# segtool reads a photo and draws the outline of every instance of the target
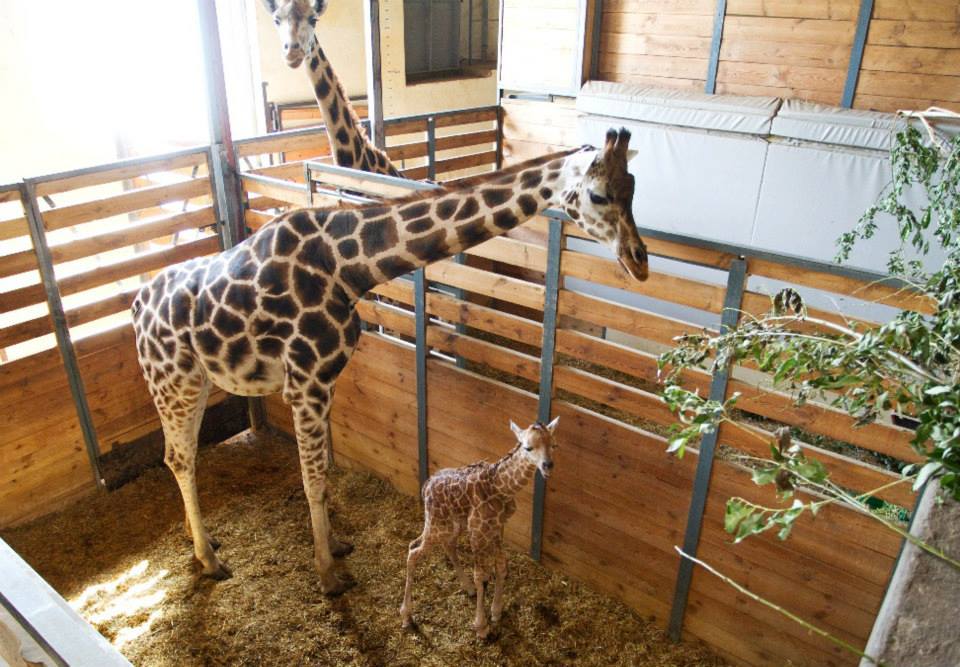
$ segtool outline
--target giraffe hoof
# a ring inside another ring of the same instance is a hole
[[[328,584],[330,585],[321,584],[321,589],[324,595],[330,598],[338,597],[357,585],[354,580],[342,580],[337,577],[332,577],[334,583]]]
[[[210,545],[213,550],[218,550],[221,546],[221,542],[217,539],[213,537],[208,537],[208,541]]]
[[[331,547],[331,553],[334,558],[342,558],[348,555],[354,551],[354,546],[352,543],[344,542],[338,542]]]
[[[222,563],[219,563],[217,568],[210,572],[204,571],[203,575],[218,581],[223,581],[232,577],[232,572],[227,566]]]

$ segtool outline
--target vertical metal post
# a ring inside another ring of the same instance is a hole
[[[375,146],[381,149],[385,147],[383,103],[382,65],[380,19],[380,11],[379,0],[363,0],[364,9],[367,64],[367,93],[368,115],[372,125],[371,138]]]
[[[595,80],[599,79],[600,51],[601,47],[602,29],[603,0],[595,0],[592,27],[591,56],[589,73],[590,79]]]
[[[541,357],[541,366],[538,411],[538,421],[545,424],[551,420],[555,351],[562,238],[562,221],[551,217],[549,223],[548,250],[545,283]],[[542,554],[543,522],[545,505],[546,485],[545,480],[538,470],[535,477],[531,533],[531,557],[539,562]]]
[[[473,8],[474,0],[467,0],[468,4],[468,59],[467,57],[468,65],[472,65],[473,57]],[[488,0],[482,0],[485,2]]]
[[[719,62],[720,51],[723,33],[726,10],[726,0],[717,0],[717,6],[714,20],[711,47],[708,63],[708,69],[706,77],[705,92],[709,94],[714,94],[716,87],[716,80]]]
[[[229,249],[243,238],[243,229],[241,224],[240,191],[237,162],[232,140],[217,15],[214,0],[197,0],[198,13],[204,58],[204,69],[207,88],[207,99],[211,141],[212,174],[215,195],[220,205],[223,227],[224,246]]]
[[[425,270],[421,267],[413,273],[414,281],[415,332],[416,346],[416,362],[415,366],[417,406],[419,480],[421,487],[425,484],[429,476],[427,408],[427,369],[426,365],[427,351],[427,336],[426,287]]]
[[[20,185],[20,196],[36,258],[42,284],[44,289],[58,347],[64,366],[69,388],[75,407],[82,435],[96,486],[102,490],[105,486],[99,463],[99,448],[96,433],[76,355],[72,342],[55,275],[51,255],[46,241],[45,230],[37,202],[33,182],[26,181]]]
[[[496,122],[497,126],[496,143],[496,169],[499,170],[503,168],[503,162],[504,158],[503,154],[504,134],[504,110],[501,103],[498,103],[496,108],[497,114]]]
[[[692,556],[696,555],[699,543],[704,513],[707,501],[716,447],[719,435],[719,428],[701,438],[697,466],[684,539],[684,552]],[[738,257],[732,263],[729,271],[723,311],[721,317],[721,333],[737,325],[746,283],[747,260]],[[681,557],[677,578],[668,631],[674,641],[680,640],[693,572],[693,561]],[[715,370],[711,381],[710,400],[722,402],[726,397],[729,374],[729,368]]]
[[[489,38],[488,34],[489,28],[489,0],[482,0],[481,20],[482,24],[481,41],[481,58],[484,63],[488,60],[488,44]]]
[[[436,181],[436,121],[435,117],[431,116],[427,118],[427,143],[428,155],[427,153],[428,162],[427,166],[428,172],[428,179],[432,181]]]
[[[852,46],[847,75],[841,101],[841,106],[848,108],[852,107],[855,95],[866,42],[874,6],[874,0],[861,0],[858,15],[856,29]]]

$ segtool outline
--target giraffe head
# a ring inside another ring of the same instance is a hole
[[[565,181],[571,185],[562,192],[561,197],[563,208],[579,227],[612,249],[622,267],[636,280],[643,281],[648,278],[648,260],[646,247],[637,230],[632,208],[635,186],[634,176],[628,172],[628,161],[636,152],[628,150],[631,133],[623,127],[618,131],[612,128],[607,133],[604,147],[600,149],[589,147],[574,156],[568,167],[572,172]]]
[[[559,416],[546,425],[538,422],[523,430],[511,420],[510,426],[518,441],[521,456],[537,467],[544,478],[548,478],[553,468],[552,450],[556,447],[553,436],[559,420]]]
[[[277,27],[283,47],[283,54],[288,65],[292,68],[299,67],[306,55],[312,51],[316,39],[314,30],[319,16],[324,12],[327,6],[327,0],[262,0]]]

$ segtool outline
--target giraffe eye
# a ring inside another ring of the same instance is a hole
[[[314,16],[311,16],[308,20],[311,26],[315,27],[317,23],[317,18],[314,14]]]
[[[595,205],[601,206],[609,204],[609,199],[606,197],[598,194],[592,190],[588,191],[591,202]]]
[[[274,17],[273,22],[274,20],[275,25],[279,26],[281,22],[279,18],[278,17]]]
[[[529,452],[534,450],[533,449],[531,446],[530,446],[524,446],[524,450]]]

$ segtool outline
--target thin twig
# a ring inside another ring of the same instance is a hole
[[[675,550],[683,557],[699,565],[712,574],[745,595],[797,623],[809,631],[819,635],[846,650],[868,660],[878,667],[894,667],[886,663],[881,662],[876,658],[867,654],[845,641],[814,625],[774,603],[752,592],[734,580],[718,571],[706,563],[684,552],[679,546],[674,546]]]

